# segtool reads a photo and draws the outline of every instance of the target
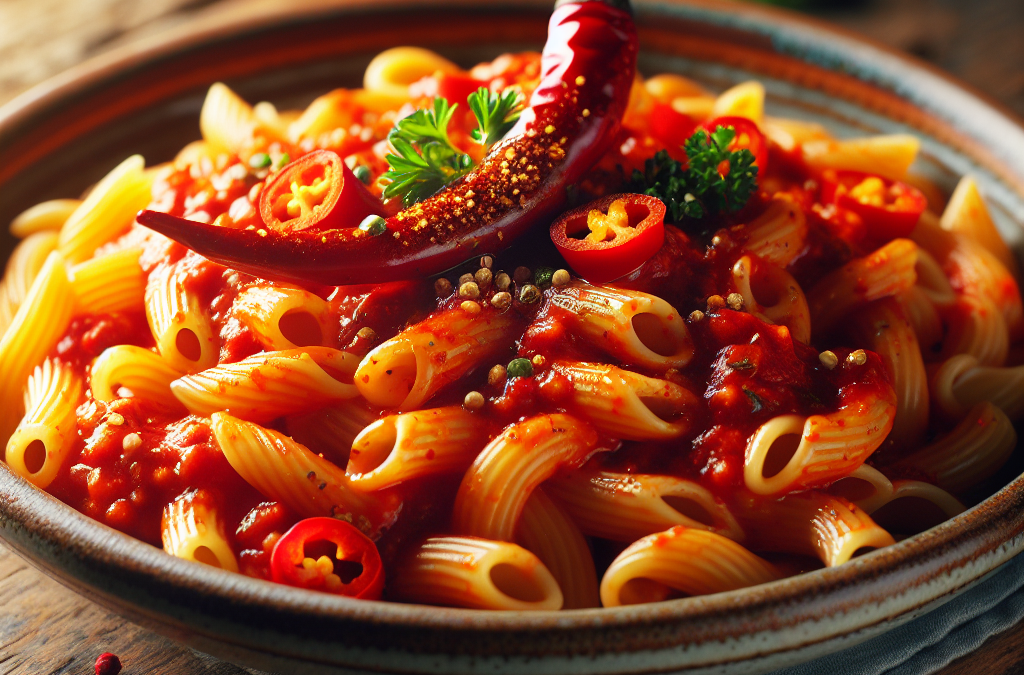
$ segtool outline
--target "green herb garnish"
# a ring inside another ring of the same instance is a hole
[[[388,139],[397,154],[386,155],[391,169],[381,176],[385,185],[383,195],[385,199],[400,197],[405,208],[429,197],[472,170],[475,164],[470,156],[458,150],[451,142],[447,130],[457,105],[451,105],[443,97],[435,97],[432,109],[419,110],[399,121],[389,134]],[[517,120],[522,97],[518,91],[509,88],[497,95],[482,87],[468,97],[469,106],[477,120],[478,126],[472,133],[473,139],[489,148],[504,136]]]
[[[520,117],[522,97],[521,93],[511,88],[506,88],[500,93],[494,93],[486,88],[482,87],[468,96],[467,102],[478,123],[479,127],[471,132],[472,139],[484,145],[488,149],[506,135]]]
[[[631,189],[657,197],[666,203],[672,222],[680,222],[686,218],[697,219],[723,212],[735,212],[743,208],[756,190],[758,170],[753,153],[747,148],[732,151],[728,149],[736,134],[734,127],[719,126],[710,134],[702,129],[695,132],[683,146],[688,159],[688,168],[670,157],[666,150],[659,151],[653,158],[646,161],[644,171],[634,171]]]

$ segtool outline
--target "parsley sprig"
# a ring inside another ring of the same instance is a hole
[[[445,98],[435,96],[432,108],[418,110],[399,121],[389,134],[388,139],[396,154],[385,156],[391,168],[380,177],[387,183],[382,193],[385,199],[400,197],[405,208],[427,198],[468,173],[476,166],[471,156],[458,150],[451,142],[447,130],[458,104],[451,106]],[[508,132],[519,117],[523,96],[516,90],[509,88],[496,94],[483,87],[468,96],[468,104],[478,123],[478,128],[471,133],[473,139],[488,149]]]
[[[645,162],[644,172],[634,170],[631,189],[657,197],[666,203],[672,222],[681,222],[686,218],[697,219],[723,212],[736,212],[744,206],[756,190],[758,169],[753,153],[748,149],[728,150],[736,134],[734,127],[718,126],[710,135],[703,129],[697,131],[683,144],[688,160],[688,167],[671,158],[664,149]]]

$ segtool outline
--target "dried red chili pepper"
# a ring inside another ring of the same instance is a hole
[[[600,159],[614,138],[627,103],[635,68],[638,40],[627,0],[583,0],[556,4],[543,53],[543,76],[521,117],[504,142],[496,144],[473,172],[430,198],[391,216],[377,234],[358,228],[309,229],[299,232],[236,230],[197,223],[150,211],[141,212],[137,221],[176,240],[212,260],[264,278],[291,281],[348,284],[424,277],[456,265],[476,252],[501,250],[534,225],[553,217],[566,203],[566,190]]]
[[[655,197],[641,194],[619,194],[606,197],[568,212],[551,224],[550,233],[553,242],[571,268],[588,281],[600,283],[619,278],[638,268],[661,248],[665,238],[664,220],[666,212],[666,205]],[[589,233],[583,238],[575,236],[589,229]]]

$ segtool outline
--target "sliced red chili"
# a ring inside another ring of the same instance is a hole
[[[380,556],[374,543],[351,524],[334,518],[315,517],[301,520],[279,539],[271,554],[271,574],[275,582],[308,589],[319,590],[361,599],[380,599],[384,584],[384,574]]]
[[[670,104],[656,101],[652,108],[650,118],[650,134],[667,147],[675,147],[682,146],[693,133],[697,126],[697,122],[688,116],[677,111]]]
[[[650,258],[661,248],[665,238],[664,219],[667,209],[662,201],[653,196],[638,194],[619,194],[606,197],[563,214],[550,226],[550,234],[553,242],[571,268],[587,280],[597,283],[610,281],[632,272]]]
[[[862,172],[826,170],[822,177],[822,204],[830,204],[854,212],[862,218],[866,231],[866,236],[874,243],[883,243],[896,238],[908,236],[913,230],[927,206],[927,199],[920,190],[905,183]]]
[[[287,165],[272,178],[260,193],[259,210],[267,229],[282,232],[296,232],[311,229],[356,228],[369,215],[384,215],[383,205],[352,172],[336,153],[326,150],[314,150]]]
[[[731,127],[737,132],[728,150],[734,151],[742,149],[749,149],[754,156],[756,164],[759,170],[759,175],[763,176],[767,169],[769,152],[768,145],[763,135],[755,123],[748,118],[736,116],[720,116],[707,121],[700,126],[710,133],[720,127]]]

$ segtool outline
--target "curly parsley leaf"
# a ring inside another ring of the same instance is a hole
[[[475,92],[469,95],[467,102],[478,123],[478,128],[471,132],[472,139],[484,145],[488,149],[506,135],[520,117],[523,98],[520,92],[511,88],[506,88],[500,93],[493,92],[482,86]]]
[[[435,97],[433,109],[421,109],[399,121],[389,134],[388,139],[397,154],[386,155],[390,170],[382,175],[382,179],[388,182],[383,191],[384,198],[400,197],[405,207],[428,198],[458,178],[468,173],[474,166],[473,159],[453,146],[448,135],[447,129],[457,105],[451,107],[445,98]]]
[[[703,129],[696,131],[683,146],[688,159],[688,167],[671,158],[664,149],[645,162],[644,172],[634,171],[632,178],[632,189],[657,197],[666,203],[671,220],[678,223],[686,218],[697,219],[723,212],[736,212],[744,206],[757,189],[758,168],[753,154],[749,149],[728,150],[736,134],[734,127],[718,126],[710,135]]]

